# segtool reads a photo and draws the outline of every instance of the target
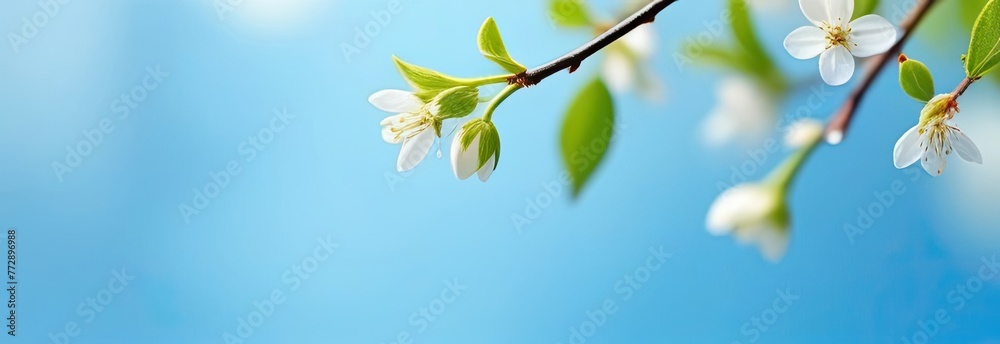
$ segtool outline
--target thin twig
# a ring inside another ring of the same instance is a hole
[[[958,100],[970,87],[976,80],[966,77],[955,90],[952,94],[952,100]]]
[[[912,36],[918,25],[923,19],[937,0],[924,0],[913,11],[908,18],[901,26],[904,33],[901,39],[886,52],[873,58],[871,62],[873,66],[866,74],[861,84],[855,89],[836,115],[830,121],[826,130],[826,139],[829,144],[835,145],[842,142],[859,107],[874,82],[891,60],[895,61],[904,46]]]
[[[508,79],[508,84],[515,84],[525,87],[536,85],[546,78],[564,69],[569,69],[570,73],[574,72],[586,59],[624,36],[641,25],[653,22],[657,14],[678,0],[655,0],[632,15],[584,45],[569,53],[540,67],[532,69],[514,76]]]

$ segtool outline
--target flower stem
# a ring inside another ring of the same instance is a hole
[[[493,114],[497,107],[511,95],[522,87],[518,85],[509,85],[500,92],[488,105],[484,113],[484,117],[483,118],[485,122],[491,122]]]
[[[788,190],[801,168],[819,145],[823,141],[822,137],[818,137],[815,141],[800,149],[769,175],[767,181],[781,190],[782,195],[786,194]]]
[[[976,80],[966,77],[960,84],[952,94],[952,99],[957,101],[971,86]]]

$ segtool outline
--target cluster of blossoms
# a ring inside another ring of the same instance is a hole
[[[397,162],[397,171],[402,172],[412,170],[425,159],[438,139],[442,138],[442,126],[446,120],[459,120],[472,114],[483,101],[480,97],[480,87],[495,84],[507,84],[509,79],[528,70],[509,56],[500,36],[496,23],[492,18],[488,18],[479,31],[479,47],[484,56],[507,70],[510,74],[474,79],[456,78],[394,58],[397,69],[414,91],[390,90],[377,91],[369,98],[369,102],[378,109],[394,114],[381,121],[383,139],[388,143],[402,145]],[[499,104],[521,87],[512,83],[490,100],[482,118],[469,121],[463,125],[453,139],[450,156],[454,174],[458,178],[464,180],[476,174],[481,181],[486,182],[496,168],[500,155],[500,140],[498,131],[492,122],[492,115]]]
[[[381,122],[383,140],[402,146],[396,165],[400,172],[411,170],[424,160],[438,139],[442,138],[442,126],[445,121],[462,119],[472,114],[481,103],[488,103],[482,117],[466,122],[454,137],[449,153],[455,177],[464,180],[475,174],[485,183],[499,164],[500,136],[492,120],[493,111],[508,97],[522,87],[517,81],[526,75],[527,69],[508,55],[494,20],[490,18],[482,25],[478,40],[480,50],[485,57],[501,66],[509,74],[473,79],[457,78],[395,59],[396,66],[413,91],[383,90],[372,95],[368,100],[375,107],[394,114]],[[795,152],[763,181],[738,185],[722,193],[711,206],[706,219],[706,227],[712,235],[733,235],[741,241],[758,246],[765,257],[773,261],[781,259],[787,250],[791,221],[787,198],[792,183],[800,169],[823,140],[824,126],[813,119],[794,123],[787,132],[785,144]],[[897,30],[885,18],[872,14],[855,18],[855,0],[798,0],[802,12],[812,25],[796,29],[785,38],[784,47],[793,58],[805,60],[819,57],[819,70],[823,81],[832,86],[844,85],[852,79],[856,65],[855,59],[885,54],[897,44]],[[955,93],[933,96],[933,80],[925,66],[900,56],[901,84],[907,93],[925,104],[917,124],[898,140],[893,153],[894,165],[902,170],[919,161],[926,172],[936,177],[945,171],[947,157],[954,152],[966,161],[982,164],[982,155],[974,143],[950,121],[959,112],[958,99],[966,88],[998,63],[994,50],[985,49],[986,55],[971,56],[967,62],[967,83]],[[766,90],[759,86],[768,83],[772,70],[757,76],[761,80],[729,79],[718,95],[723,101],[706,122],[704,133],[711,143],[722,144],[740,135],[752,136],[768,130],[776,109],[777,93],[786,92],[787,85],[782,81]],[[655,34],[651,26],[645,24],[610,45],[602,70],[603,78],[615,91],[624,92],[636,86],[649,86],[648,74],[641,69],[654,50]],[[566,27],[601,28],[576,1],[554,0],[571,9],[559,23]],[[508,86],[487,101],[480,98],[480,87],[502,83]],[[579,111],[597,106],[589,103]],[[762,50],[756,46],[745,50]]]
[[[786,201],[787,192],[797,170],[820,142],[823,130],[819,123],[808,121],[790,129],[787,143],[801,149],[762,182],[736,186],[722,193],[711,207],[707,217],[706,225],[710,233],[716,235],[732,234],[741,241],[757,245],[765,257],[777,261],[787,251],[790,216]],[[802,12],[813,25],[796,29],[785,38],[784,47],[791,56],[797,59],[810,59],[819,56],[820,75],[825,83],[835,87],[845,84],[855,75],[855,57],[869,57],[885,53],[897,43],[897,31],[884,17],[872,14],[853,19],[855,0],[798,0]],[[906,168],[919,161],[926,172],[935,177],[944,172],[948,155],[954,153],[969,162],[982,164],[982,155],[974,143],[950,121],[959,111],[957,100],[961,93],[933,95],[933,81],[925,66],[901,56],[901,84],[908,94],[926,104],[921,112],[918,124],[906,132],[895,145],[893,157],[895,168]],[[707,123],[706,136],[713,141],[720,142],[738,132],[753,128],[770,111],[763,99],[749,82],[733,82],[726,83],[721,95],[724,102]],[[980,75],[970,75],[968,80],[975,81]]]
[[[438,139],[442,136],[441,130],[444,120],[466,117],[474,111],[479,103],[479,88],[467,86],[457,86],[440,92],[427,101],[423,100],[417,93],[398,90],[383,90],[375,93],[369,99],[370,103],[381,110],[395,114],[381,121],[383,140],[389,143],[402,145],[397,161],[397,171],[402,172],[411,170],[424,160]],[[464,180],[477,172],[481,181],[486,182],[496,167],[500,150],[499,134],[492,122],[482,119],[467,122],[455,136],[451,151],[451,160],[456,177]]]

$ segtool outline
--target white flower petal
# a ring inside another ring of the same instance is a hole
[[[825,32],[817,27],[809,26],[804,26],[795,30],[787,36],[784,42],[784,47],[792,57],[802,60],[814,58],[824,51],[828,43]]]
[[[969,162],[983,164],[982,155],[978,148],[973,141],[960,130],[955,128],[951,129],[949,137],[953,148],[961,158]]]
[[[454,174],[458,179],[463,180],[467,179],[477,171],[478,164],[479,144],[480,137],[476,136],[471,142],[467,149],[462,149],[461,141],[464,134],[464,130],[460,130],[458,134],[456,134],[451,147],[451,160]]]
[[[402,136],[397,133],[393,131],[392,127],[386,126],[382,128],[382,137],[385,142],[394,144],[398,144],[403,141]]]
[[[484,183],[488,181],[493,172],[495,168],[496,158],[495,154],[490,157],[485,164],[477,173],[480,180]]]
[[[613,92],[619,94],[627,92],[632,88],[635,83],[635,74],[636,70],[633,64],[633,61],[623,54],[618,52],[610,51],[606,55],[602,68],[602,72],[604,79]]]
[[[894,164],[897,169],[902,169],[907,167],[920,160],[923,153],[923,148],[920,144],[921,140],[921,136],[919,132],[919,125],[910,129],[902,135],[895,145],[894,150]]]
[[[777,262],[784,256],[787,250],[789,240],[787,230],[782,230],[769,225],[757,230],[758,234],[755,239],[755,243],[765,258],[772,262]]]
[[[855,62],[854,58],[846,48],[838,45],[822,53],[819,60],[820,72],[823,79],[826,83],[832,86],[839,86],[846,83],[852,78],[855,71]]]
[[[379,91],[369,97],[369,102],[377,108],[384,111],[397,113],[408,112],[417,112],[424,104],[417,96],[410,92],[389,89]]]
[[[926,172],[932,176],[939,176],[944,172],[947,161],[946,156],[941,155],[944,151],[939,151],[932,146],[936,143],[928,140],[926,144],[932,145],[923,156],[921,163]]]
[[[409,114],[397,114],[399,115],[395,115],[387,117],[380,122],[380,125],[384,127],[397,125],[395,124],[399,123],[403,123],[408,115]]]
[[[432,128],[427,128],[415,136],[404,141],[397,161],[397,171],[404,172],[411,170],[416,167],[419,163],[423,161],[433,146],[436,134]]]
[[[854,21],[850,24],[851,32],[849,40],[852,54],[859,57],[868,57],[881,54],[887,51],[896,43],[897,35],[897,31],[889,21],[882,17],[877,15],[866,15]]]
[[[804,15],[816,26],[821,26],[825,22],[831,25],[841,25],[847,23],[852,18],[854,9],[854,0],[800,0],[799,3]]]
[[[641,59],[646,59],[652,56],[655,52],[657,46],[655,25],[647,24],[638,27],[624,36],[621,40],[628,49]]]

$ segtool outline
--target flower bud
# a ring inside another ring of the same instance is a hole
[[[464,117],[472,113],[478,105],[479,101],[479,88],[464,86],[447,89],[436,96],[430,103],[429,110],[432,115],[440,119],[447,119]]]
[[[451,148],[451,159],[455,176],[463,181],[475,173],[478,174],[480,180],[484,182],[488,180],[495,169],[499,160],[500,152],[500,140],[499,135],[494,125],[481,119],[476,119],[464,125],[456,135]]]

